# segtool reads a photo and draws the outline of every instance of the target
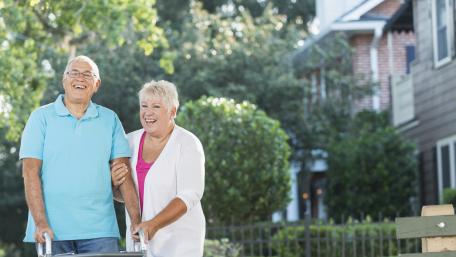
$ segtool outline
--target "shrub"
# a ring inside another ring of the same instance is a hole
[[[289,198],[290,183],[288,159],[290,155],[290,149],[287,143],[288,137],[281,128],[279,122],[270,118],[254,105],[247,102],[238,103],[233,100],[221,98],[204,97],[199,100],[186,102],[177,118],[177,123],[195,134],[202,142],[206,156],[206,178],[205,191],[202,201],[203,208],[208,221],[216,224],[243,223],[247,221],[263,220],[268,219],[273,212],[285,208]]]
[[[34,244],[26,243],[20,243],[18,244],[1,242],[0,240],[0,257],[23,257],[36,256],[36,251],[35,246]]]
[[[453,204],[451,205],[456,206],[456,189],[452,188],[445,188],[443,192],[443,202],[447,204]]]
[[[327,190],[325,197],[329,215],[333,217],[352,216],[362,213],[371,214],[381,213],[386,217],[392,217],[398,215],[409,215],[412,209],[411,198],[417,196],[417,180],[415,146],[400,135],[393,127],[389,126],[387,114],[364,111],[358,114],[352,123],[350,130],[345,134],[336,136],[329,146],[328,155]]]
[[[234,244],[229,242],[228,238],[224,238],[219,240],[215,239],[214,240],[206,239],[204,245],[204,256],[207,257],[236,257],[240,256],[241,248],[242,247],[238,244]]]
[[[310,226],[311,250],[311,256],[331,257],[348,256],[380,256],[397,255],[398,251],[396,242],[395,227],[395,223],[365,223],[363,224],[333,225],[317,225],[313,224]],[[296,257],[305,256],[306,244],[306,231],[304,226],[290,226],[282,229],[274,235],[272,246],[277,255],[283,257]],[[416,248],[419,241],[414,241],[408,242],[402,246],[402,252],[406,252],[405,247],[411,252]]]

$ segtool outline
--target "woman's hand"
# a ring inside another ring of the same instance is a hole
[[[133,228],[132,231],[133,238],[138,238],[137,234],[138,234],[141,229],[143,230],[146,242],[152,239],[158,230],[174,222],[184,215],[187,211],[187,208],[185,204],[181,199],[176,197],[160,212],[152,219],[141,223],[137,225],[132,225]]]
[[[111,177],[113,186],[117,188],[121,185],[122,185],[125,180],[127,175],[128,175],[128,168],[126,164],[121,162],[115,162],[111,164]]]
[[[138,240],[139,240],[138,234],[141,229],[144,231],[144,235],[146,243],[153,238],[156,233],[159,229],[159,227],[157,223],[152,220],[148,220],[150,221],[143,222],[134,227],[132,231],[133,237],[134,238]]]

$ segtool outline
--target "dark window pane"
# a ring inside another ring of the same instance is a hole
[[[446,4],[446,0],[437,0],[436,3],[436,10],[437,18],[436,16],[437,24],[437,28],[446,27],[447,20],[446,13],[447,8]]]
[[[410,73],[410,69],[411,63],[415,58],[415,46],[413,45],[410,45],[406,46],[406,58],[407,66],[406,73],[408,74]]]
[[[437,43],[437,48],[438,59],[439,61],[447,57],[449,53],[448,54],[448,50],[447,37],[448,33],[447,29],[448,29],[447,23],[448,19],[447,14],[447,9],[446,0],[436,0],[436,23]]]
[[[456,142],[453,142],[453,161],[455,165],[456,163]],[[453,169],[452,173],[454,173],[455,175],[454,177],[456,178],[456,173],[456,169]]]
[[[451,186],[450,179],[450,160],[449,145],[448,145],[441,147],[441,158],[442,176],[443,188],[448,188]]]
[[[445,26],[444,28],[442,28],[438,29],[437,41],[438,47],[438,59],[439,61],[447,57],[448,55],[447,36],[447,31]]]

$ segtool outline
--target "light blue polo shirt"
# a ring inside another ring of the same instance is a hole
[[[20,159],[27,158],[34,158],[42,160],[41,179],[46,213],[49,224],[55,235],[55,240],[69,240],[88,239],[104,237],[119,237],[119,231],[114,208],[111,184],[109,160],[122,157],[130,157],[131,153],[125,133],[120,121],[116,114],[111,110],[91,102],[83,117],[78,120],[70,114],[63,102],[63,95],[59,95],[55,102],[41,107],[34,111],[30,116],[22,135],[20,151]],[[33,234],[35,230],[33,218],[29,212],[25,242],[34,242]]]

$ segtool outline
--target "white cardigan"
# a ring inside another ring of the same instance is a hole
[[[204,165],[205,159],[202,145],[197,137],[190,132],[176,125],[167,143],[159,156],[150,169],[145,179],[142,221],[150,220],[169,204],[176,196],[186,204],[187,211],[183,216],[173,223],[159,230],[148,244],[148,257],[203,257],[203,252],[205,233],[205,219],[200,202],[204,189],[204,180],[205,172]],[[141,136],[145,130],[141,129],[127,135],[133,154],[131,159],[132,175],[137,189],[137,182],[136,167]],[[131,237],[129,216],[126,212],[126,241],[127,251],[133,251],[134,247]]]

